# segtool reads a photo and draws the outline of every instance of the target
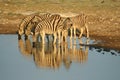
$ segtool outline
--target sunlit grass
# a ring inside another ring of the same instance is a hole
[[[107,11],[112,11],[112,13],[116,11],[119,11],[120,9],[120,1],[118,0],[3,0],[1,1],[0,2],[0,12],[5,13],[3,14],[8,14],[8,16],[11,16],[11,14],[17,14],[15,13],[19,14],[17,13],[21,14],[21,12],[44,12],[59,13],[65,12],[65,13],[69,12],[78,13],[83,12],[88,14],[99,13],[100,10],[101,12],[105,10],[105,11],[109,10]]]

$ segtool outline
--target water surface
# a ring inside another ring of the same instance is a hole
[[[70,43],[67,44],[69,45],[62,45],[60,48],[58,45],[48,46],[50,45],[43,46],[39,45],[40,43],[41,42],[37,43],[38,46],[34,48],[32,46],[32,41],[30,40],[19,40],[17,39],[17,35],[0,35],[0,80],[119,80],[120,78],[119,73],[120,75],[120,69],[119,71],[120,66],[119,61],[120,63],[120,51],[116,50],[100,48],[101,47],[91,47],[81,46],[78,44],[77,43],[74,47],[73,45],[75,45],[73,43],[71,48]],[[93,42],[91,39],[90,43],[92,44]],[[69,43],[69,38],[68,41]],[[84,43],[84,38],[83,41]],[[21,46],[20,44],[21,42]],[[44,56],[43,54],[44,52]]]

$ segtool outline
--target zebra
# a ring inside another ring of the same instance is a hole
[[[36,14],[32,14],[24,18],[21,22],[19,26],[18,34],[18,38],[22,38],[21,37],[25,32],[25,38],[26,40],[29,34],[30,36],[32,28],[36,25],[35,24],[50,17],[51,14],[50,13],[46,13],[42,15]]]
[[[44,40],[45,34],[53,34],[54,38],[53,44],[57,43],[56,42],[57,36],[58,33],[58,38],[60,42],[60,36],[61,32],[66,31],[72,26],[72,22],[71,22],[70,18],[62,18],[59,14],[55,14],[53,15],[47,20],[45,20],[41,22],[39,22],[35,29],[33,33],[34,33],[33,38],[33,42],[36,42],[36,38],[38,35],[39,33],[42,37],[42,41],[44,41],[41,43],[45,44]]]
[[[35,15],[33,14],[28,16],[23,19],[22,20],[19,25],[18,36],[19,39],[21,39],[21,37],[24,33],[25,32],[25,28],[28,26],[29,22],[33,19]]]
[[[87,16],[83,13],[80,14],[76,16],[72,17],[71,18],[72,23],[73,21],[73,25],[71,29],[70,30],[71,35],[70,35],[72,39],[72,35],[74,34],[74,38],[76,39],[76,29],[80,31],[82,33],[77,37],[80,38],[81,38],[82,35],[85,30],[86,30],[87,36],[88,39],[89,37],[89,33],[87,24],[86,20]],[[73,31],[74,31],[74,32],[73,33]]]
[[[35,15],[34,17],[29,24],[31,26],[27,26],[26,30],[25,31],[25,36],[28,37],[31,33],[32,30],[32,33],[38,23],[45,20],[50,18],[52,14],[48,13],[41,15]]]

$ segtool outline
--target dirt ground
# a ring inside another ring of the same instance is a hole
[[[75,14],[84,13],[88,16],[87,21],[89,29],[90,37],[91,39],[100,40],[104,42],[97,45],[98,46],[106,47],[108,48],[119,49],[120,51],[120,1],[118,0],[40,0],[42,1],[36,0],[15,0],[0,0],[0,34],[16,34],[17,29],[18,31],[18,26],[20,22],[25,16],[35,13],[45,13],[47,12],[52,13],[56,13],[61,14],[64,16],[68,16],[66,17],[72,16]]]

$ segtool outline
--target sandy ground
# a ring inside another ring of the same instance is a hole
[[[70,3],[69,2],[65,2],[63,3],[57,0],[56,1],[56,2],[48,2],[36,2],[32,2],[31,0],[27,0],[23,2],[17,2],[13,2],[10,0],[5,2],[3,1],[0,2],[0,34],[16,34],[17,30],[18,30],[18,26],[21,20],[26,16],[30,14],[37,13],[41,13],[45,12],[62,14],[64,16],[73,16],[73,15],[81,13],[81,12],[86,14],[88,16],[87,21],[89,28],[90,37],[91,39],[100,40],[104,42],[97,45],[98,46],[106,47],[108,48],[119,49],[120,51],[120,1],[118,0],[105,0],[109,2],[107,2],[100,0],[96,2],[90,2],[90,0],[84,0],[87,2],[82,2],[82,1],[78,3],[74,1]],[[60,0],[63,1],[65,0]]]

